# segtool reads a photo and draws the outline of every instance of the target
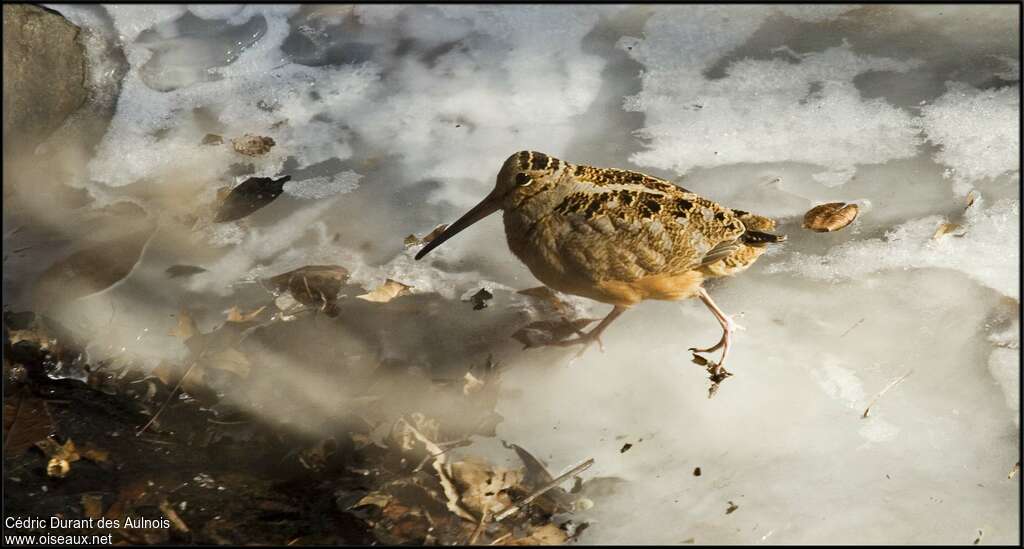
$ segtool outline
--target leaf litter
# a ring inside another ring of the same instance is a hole
[[[181,361],[164,361],[152,370],[125,358],[83,365],[84,380],[31,375],[22,380],[21,390],[5,399],[5,409],[22,404],[36,420],[28,443],[48,453],[41,473],[62,481],[75,478],[105,479],[106,492],[62,495],[59,485],[48,499],[15,501],[15,508],[56,510],[70,504],[83,515],[117,517],[139,512],[169,520],[168,529],[121,529],[114,537],[124,543],[304,543],[559,544],[575,540],[587,524],[566,519],[572,512],[593,507],[592,481],[581,482],[578,475],[594,463],[590,458],[555,477],[522,446],[508,446],[523,462],[522,468],[498,466],[464,453],[475,437],[491,437],[502,418],[495,410],[501,385],[500,366],[491,359],[472,363],[454,380],[433,379],[394,359],[361,374],[338,374],[350,380],[338,388],[356,395],[339,408],[342,430],[313,439],[293,433],[288,426],[302,416],[283,413],[268,418],[252,415],[237,403],[255,397],[247,391],[252,384],[265,383],[271,373],[248,342],[280,329],[282,319],[270,313],[271,295],[266,302],[234,306],[222,312],[212,330],[187,306],[180,308],[168,330],[188,351]],[[264,287],[301,305],[345,316],[347,295],[386,311],[396,297],[409,294],[410,286],[391,280],[367,292],[348,283],[348,271],[339,266],[312,265],[266,279]],[[34,328],[15,333],[22,345],[31,345],[39,357],[68,347],[60,336]],[[530,326],[555,338],[571,335],[594,321],[559,319]],[[45,402],[26,391],[44,385],[65,401],[58,422],[44,421]],[[312,525],[324,523],[301,502],[323,497],[336,503],[321,509],[347,525],[339,530]],[[278,531],[255,526],[263,512],[291,522],[295,528]],[[410,387],[409,398],[374,394],[397,381]],[[118,431],[136,432],[135,443],[110,435]],[[115,461],[127,472],[115,480],[108,465]],[[562,486],[573,480],[587,489],[572,494]],[[13,415],[24,429],[31,424],[25,411]],[[298,400],[287,404],[299,415],[306,404]],[[21,452],[19,460],[39,460],[36,454]],[[219,518],[197,510],[217,507]],[[4,362],[8,370],[25,365]],[[17,437],[5,437],[5,445],[15,443]]]

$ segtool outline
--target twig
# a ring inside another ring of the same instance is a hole
[[[435,455],[433,465],[434,468],[437,473],[444,492],[447,499],[447,508],[459,517],[476,523],[477,519],[458,504],[459,495],[444,466],[446,463],[444,453],[440,448],[421,433],[408,421],[403,418],[399,420],[406,424],[410,431],[418,440],[424,444],[428,452]]]
[[[849,328],[842,334],[841,333],[840,338],[844,337],[863,322],[866,318],[862,318],[859,320]]]
[[[181,518],[166,499],[160,503],[159,508],[165,516],[174,526],[178,530],[183,533],[188,533],[189,529],[185,522]]]
[[[164,410],[177,392],[181,385],[198,363],[198,361],[194,361],[190,366],[182,377],[181,377],[164,402],[154,415],[150,419],[140,430],[135,433],[137,437],[143,434]]]
[[[489,544],[493,546],[501,544],[502,542],[512,536],[512,535],[511,531],[497,538]]]
[[[868,417],[871,408],[878,400],[882,396],[888,391],[895,386],[907,378],[913,371],[912,369],[902,376],[892,381],[884,388],[879,392],[869,404],[862,415],[862,419]]]
[[[468,542],[468,545],[475,545],[480,535],[483,531],[486,524],[490,518],[491,513],[489,508],[486,508],[484,511],[480,521],[478,525],[471,536]]]
[[[575,466],[565,473],[560,475],[529,495],[518,503],[511,506],[495,516],[495,521],[499,522],[517,512],[524,506],[528,504],[548,491],[554,488],[570,477],[580,473],[592,466],[595,461],[593,457]]]

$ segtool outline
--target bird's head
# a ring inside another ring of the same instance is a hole
[[[526,199],[555,188],[560,180],[557,173],[566,167],[566,163],[542,153],[527,151],[521,151],[510,156],[503,165],[497,176],[494,189],[479,203],[447,228],[418,252],[414,258],[418,260],[455,235],[477,222],[500,210],[520,207]]]

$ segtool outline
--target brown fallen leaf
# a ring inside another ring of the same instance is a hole
[[[268,205],[283,193],[283,187],[292,178],[286,175],[279,178],[250,177],[232,189],[220,205],[214,218],[215,222],[219,223],[233,221],[243,218]]]
[[[502,545],[520,546],[535,545],[564,545],[568,540],[568,535],[556,525],[551,523],[547,523],[538,527],[530,526],[527,535],[523,537],[506,540]]]
[[[447,224],[442,224],[435,227],[432,231],[422,238],[420,238],[413,234],[408,235],[405,239],[404,242],[406,248],[429,243],[442,233],[447,228]]]
[[[77,461],[81,458],[72,440],[69,439],[62,445],[52,438],[49,437],[36,442],[36,447],[43,451],[46,456],[50,458],[47,465],[47,472],[48,476],[56,478],[65,478],[70,471],[70,463]]]
[[[960,224],[952,223],[946,223],[944,222],[937,228],[932,237],[932,240],[937,240],[948,234],[955,237],[963,237],[966,231],[961,231],[962,226]]]
[[[519,470],[514,470],[498,467],[493,468],[483,461],[475,458],[469,458],[452,464],[452,476],[459,490],[461,503],[468,509],[479,514],[487,513],[492,514],[513,505],[508,491],[519,485],[523,478],[523,472]]]
[[[578,334],[582,329],[599,319],[578,319],[571,321],[564,318],[556,321],[541,320],[530,323],[517,331],[511,337],[524,344],[524,349],[542,346],[554,342],[561,341],[574,334]]]
[[[236,322],[241,323],[253,321],[256,318],[266,309],[266,306],[262,306],[254,311],[248,312],[244,312],[236,306],[232,306],[229,310],[226,311],[227,317],[227,322]]]
[[[187,309],[182,308],[177,315],[177,321],[175,327],[168,332],[168,335],[177,337],[183,341],[187,341],[200,333],[196,323]]]
[[[241,137],[232,139],[231,141],[233,149],[239,153],[248,156],[259,156],[267,153],[277,143],[269,137],[246,134]]]
[[[289,292],[296,301],[305,305],[317,307],[325,311],[330,311],[335,307],[338,296],[344,284],[348,281],[349,271],[343,267],[336,265],[310,265],[272,277],[267,281],[279,292]]]
[[[859,213],[859,209],[856,204],[839,202],[817,205],[804,215],[803,228],[818,232],[831,232],[841,230],[853,222]]]
[[[388,278],[384,283],[368,293],[357,296],[357,298],[372,302],[386,303],[398,297],[409,294],[412,287]]]
[[[82,494],[81,501],[84,516],[91,519],[97,519],[103,516],[102,496],[97,494]]]
[[[247,357],[235,348],[228,348],[204,357],[201,362],[202,368],[212,368],[230,372],[244,378],[248,377],[251,369],[250,363]]]
[[[518,291],[517,293],[535,298],[552,307],[554,311],[561,315],[565,315],[570,313],[572,309],[570,305],[560,298],[556,292],[545,286],[538,286],[540,287],[531,288]]]
[[[738,505],[731,501],[727,501],[729,505],[725,513],[727,515],[732,513],[738,509]]]
[[[20,391],[4,399],[4,410],[3,417],[4,433],[3,452],[4,456],[14,456],[34,446],[37,441],[48,438],[54,431],[54,424],[44,401],[36,397],[26,388],[22,388]]]
[[[468,372],[464,375],[463,395],[469,395],[478,392],[485,386],[485,382],[477,378],[472,373]]]
[[[493,294],[483,288],[469,298],[473,305],[473,310],[480,310],[487,307],[487,301],[493,299]]]
[[[349,507],[349,509],[354,509],[363,506],[375,506],[383,509],[393,500],[392,496],[378,491],[374,491],[367,494],[354,504]]]

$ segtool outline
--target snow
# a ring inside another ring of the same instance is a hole
[[[508,252],[498,216],[482,221],[417,263],[401,240],[457,218],[490,190],[499,164],[513,151],[533,148],[564,159],[650,172],[729,206],[774,216],[789,239],[739,276],[707,287],[728,314],[745,314],[729,360],[732,376],[709,401],[705,371],[691,363],[688,348],[718,340],[717,323],[698,301],[642,303],[622,316],[603,337],[606,352],[521,348],[513,343],[489,349],[505,367],[498,434],[549,460],[552,471],[593,456],[597,464],[583,476],[617,476],[627,481],[584,513],[584,543],[917,543],[969,543],[982,528],[986,544],[1018,540],[1019,484],[1005,476],[1019,456],[1019,27],[1013,6],[502,5],[470,6],[104,6],[104,11],[67,5],[52,6],[122,45],[128,64],[112,123],[77,182],[105,201],[124,195],[146,203],[161,226],[127,283],[67,306],[68,322],[97,339],[96,355],[122,346],[154,363],[183,352],[180,342],[162,335],[180,301],[202,299],[222,311],[260,278],[310,264],[343,264],[366,289],[391,278],[412,286],[412,293],[456,301],[485,287],[496,296],[489,306],[437,333],[456,343],[485,326],[498,341],[532,306],[515,291],[540,284]],[[250,176],[276,177],[293,175],[280,198],[240,222],[193,230],[177,218],[210,207],[217,190]],[[817,203],[854,200],[863,207],[857,222],[834,234],[801,230],[802,213]],[[270,136],[276,144],[265,156],[245,157],[231,150],[230,139],[247,134]],[[295,379],[320,414],[334,407],[315,379]],[[207,270],[172,285],[162,275],[168,264],[200,264]],[[570,297],[571,304],[589,315],[604,315],[608,306]],[[200,146],[207,132],[224,136],[223,146]],[[960,227],[936,239],[943,222]]]

